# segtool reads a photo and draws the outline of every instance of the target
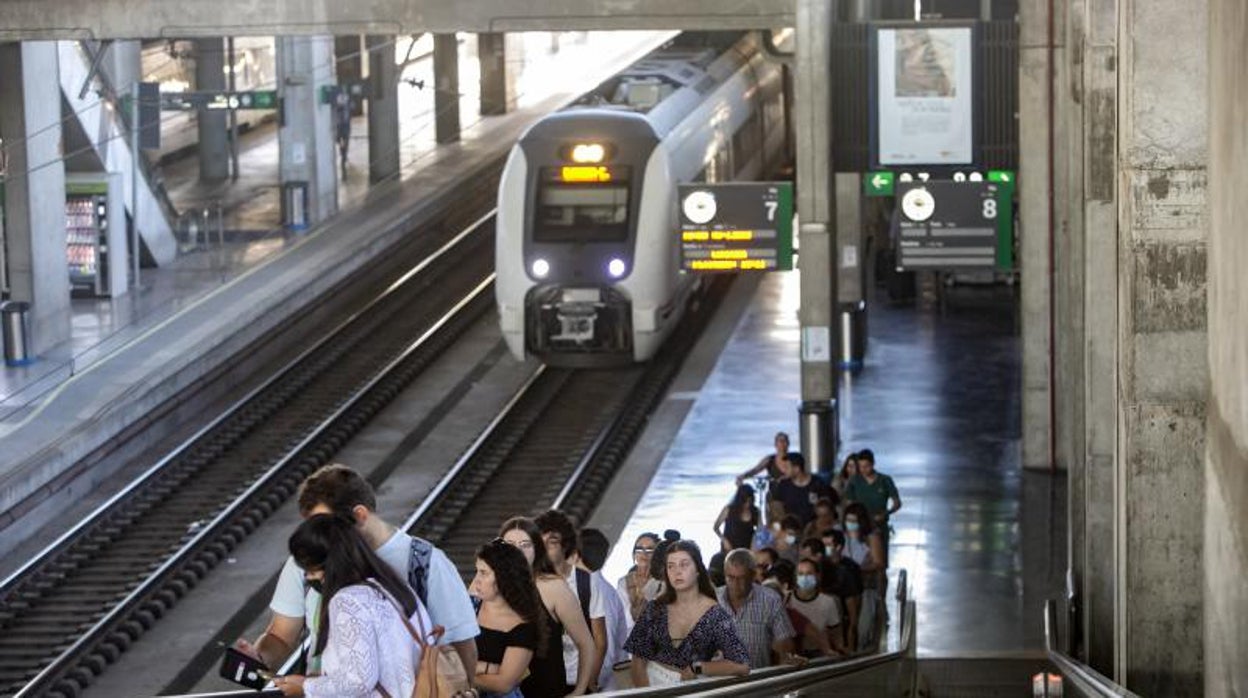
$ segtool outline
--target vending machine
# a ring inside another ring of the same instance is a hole
[[[120,176],[116,174],[87,174],[73,173],[66,176],[66,223],[68,271],[72,294],[101,297],[118,295],[126,290],[126,249],[124,227],[121,223],[121,187]]]

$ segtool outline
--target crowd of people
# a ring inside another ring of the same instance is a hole
[[[613,587],[601,573],[612,544],[601,530],[579,527],[559,510],[504,521],[496,538],[476,549],[475,574],[467,588],[448,556],[429,542],[400,530],[378,516],[375,493],[362,475],[343,465],[329,465],[312,474],[299,489],[298,506],[304,520],[288,540],[289,553],[270,602],[271,618],[255,643],[239,639],[236,649],[269,667],[283,666],[292,655],[302,652],[295,670],[272,679],[283,695],[404,698],[428,681],[442,682],[450,695],[510,698],[579,695],[627,686],[665,686],[705,676],[733,676],[778,663],[801,663],[814,656],[844,656],[869,648],[875,634],[886,576],[888,517],[902,505],[890,478],[875,471],[871,451],[852,454],[830,484],[808,472],[800,455],[789,451],[787,435],[776,435],[775,452],[737,479],[738,489],[713,526],[723,545],[707,561],[697,544],[672,530],[638,535],[632,547],[634,565]],[[753,487],[745,480],[765,472]]]

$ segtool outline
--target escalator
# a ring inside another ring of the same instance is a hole
[[[877,653],[846,660],[816,660],[801,668],[784,666],[758,670],[745,677],[705,679],[674,687],[627,689],[600,695],[622,698],[674,698],[680,696],[699,696],[710,698],[792,698],[832,696],[848,698],[890,696],[909,698],[933,698],[985,696],[1061,696],[1065,698],[1138,698],[1133,694],[1058,649],[1056,604],[1049,602],[1044,609],[1046,649],[1043,653],[959,658],[919,659],[916,653],[916,603],[909,597],[904,569],[899,575],[893,617],[897,620],[896,633],[885,636]],[[236,698],[281,696],[277,690],[236,691],[188,696],[182,698]]]

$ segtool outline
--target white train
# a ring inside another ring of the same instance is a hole
[[[759,179],[787,160],[790,141],[782,65],[766,56],[757,34],[684,34],[567,107],[536,122],[512,149],[500,181],[496,233],[496,295],[503,336],[517,359],[533,354],[549,364],[565,366],[609,365],[650,359],[680,319],[696,278],[679,272],[676,195],[678,182]]]

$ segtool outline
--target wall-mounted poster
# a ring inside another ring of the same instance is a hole
[[[953,165],[973,163],[975,158],[975,118],[974,39],[972,26],[880,27],[876,28],[875,77],[877,162],[881,165]]]

